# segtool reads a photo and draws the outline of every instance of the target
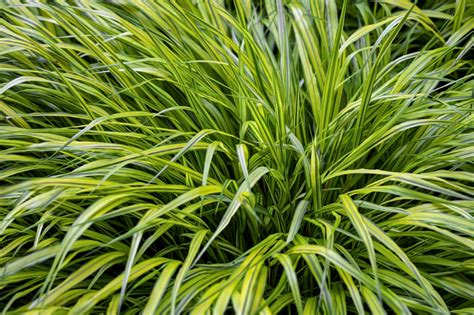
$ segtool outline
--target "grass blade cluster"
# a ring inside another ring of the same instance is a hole
[[[0,3],[0,313],[5,314],[378,314],[474,314],[474,139],[472,38],[474,3],[469,1],[339,1],[278,0],[274,1],[100,1],[26,2],[13,0]]]

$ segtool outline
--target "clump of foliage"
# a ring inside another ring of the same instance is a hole
[[[473,1],[425,1],[417,6],[407,0],[357,1],[264,0],[260,1],[83,1],[51,2],[1,1],[0,12],[0,308],[4,313],[39,314],[180,314],[288,314],[401,313],[440,314],[473,312],[474,230],[473,158],[474,154],[473,65],[468,56],[473,44]]]

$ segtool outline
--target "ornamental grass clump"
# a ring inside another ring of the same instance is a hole
[[[90,1],[27,2],[11,0],[0,3],[0,309],[3,314],[379,314],[474,314],[474,285],[474,140],[472,40],[474,1],[425,1],[417,5],[407,0],[349,1],[268,0],[264,1]]]

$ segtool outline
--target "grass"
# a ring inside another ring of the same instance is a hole
[[[417,6],[407,1],[213,1],[73,1],[52,3],[5,1],[0,4],[0,304],[1,314],[277,314],[385,314],[472,314],[474,310],[474,188],[474,140],[472,39],[474,3],[470,1],[425,1]]]

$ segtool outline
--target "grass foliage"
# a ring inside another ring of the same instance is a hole
[[[417,6],[407,0],[359,1],[266,0],[258,1],[75,1],[0,1],[0,309],[3,314],[140,314],[288,314],[384,314],[465,314],[474,312],[474,191],[474,141],[472,37],[474,5],[473,1],[425,1]]]

